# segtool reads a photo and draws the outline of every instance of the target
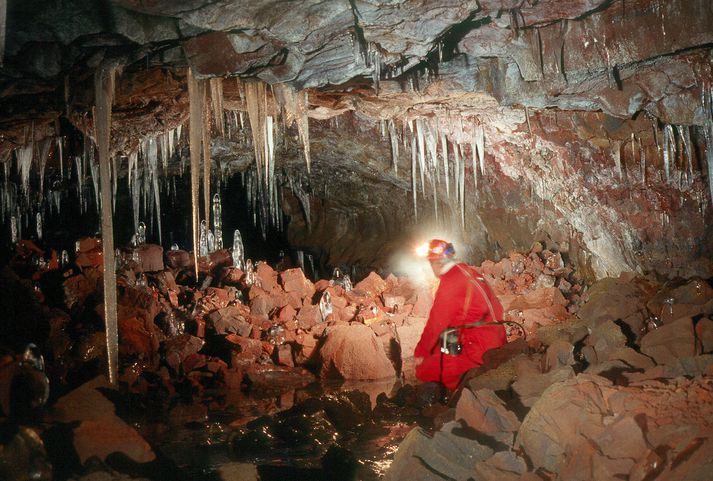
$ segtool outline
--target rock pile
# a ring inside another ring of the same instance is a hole
[[[709,480],[713,461],[713,289],[705,280],[695,279],[658,289],[654,284],[625,274],[618,279],[606,279],[592,286],[588,302],[579,310],[579,318],[539,329],[529,345],[519,340],[487,353],[486,367],[471,371],[455,394],[449,410],[438,417],[445,422],[432,438],[417,430],[410,433],[400,447],[386,479],[570,480],[651,479]]]

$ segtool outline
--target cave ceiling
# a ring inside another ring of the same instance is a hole
[[[385,129],[385,121],[396,121],[402,137],[413,119],[430,118],[450,142],[470,144],[475,128],[484,128],[489,154],[498,163],[491,174],[504,176],[502,184],[515,191],[523,181],[528,194],[490,191],[482,196],[501,208],[517,196],[524,208],[509,216],[512,223],[533,213],[532,195],[548,201],[567,190],[571,197],[559,203],[552,223],[568,217],[568,229],[578,230],[581,242],[601,259],[597,275],[616,273],[645,264],[646,246],[661,242],[634,213],[623,210],[585,170],[598,161],[610,170],[603,176],[612,186],[612,141],[619,149],[631,139],[631,162],[661,152],[658,129],[666,125],[701,129],[710,117],[701,100],[702,87],[710,85],[713,37],[713,3],[709,0],[249,0],[9,0],[3,64],[0,70],[0,157],[5,160],[32,135],[34,140],[58,135],[60,117],[90,137],[93,133],[94,72],[109,61],[121,65],[114,104],[113,151],[127,156],[146,135],[156,135],[185,124],[188,117],[187,67],[200,79],[223,78],[225,110],[246,110],[240,82],[255,80],[307,92],[317,182],[336,183],[326,164],[359,175],[353,184],[382,181],[387,199],[394,188],[408,202],[411,179],[391,173],[389,140],[371,146],[369,141]],[[685,198],[663,201],[671,193],[638,193],[632,202],[688,206],[695,211],[709,194],[701,184],[703,175],[690,175]],[[217,137],[212,146],[215,161],[243,171],[250,162],[251,148]],[[694,239],[706,238],[698,253],[711,248],[710,231],[702,221],[684,229],[689,248]],[[348,204],[365,211],[380,201],[351,194],[348,200],[332,201],[340,217]],[[552,174],[551,155],[572,159],[568,174]],[[609,227],[623,223],[627,227],[603,234],[585,231],[589,223]],[[301,164],[298,147],[283,156],[287,166]],[[492,226],[481,242],[493,241],[504,228]],[[472,215],[478,225],[489,223],[477,206]],[[704,149],[696,146],[697,169],[702,172]],[[543,226],[526,220],[521,230],[532,232]],[[671,253],[651,255],[650,264],[669,258]],[[440,211],[459,217],[451,202]],[[410,159],[401,158],[401,173],[410,166]],[[321,234],[325,238],[338,238],[329,229]],[[383,235],[373,239],[383,251]],[[694,129],[694,145],[703,142]],[[363,159],[359,169],[348,163]],[[548,174],[552,183],[539,185]],[[295,237],[309,242],[302,231]],[[644,166],[641,183],[648,182]]]

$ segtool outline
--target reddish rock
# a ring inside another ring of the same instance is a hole
[[[252,299],[250,303],[250,309],[251,315],[263,319],[269,319],[270,314],[274,307],[273,300],[270,296],[266,294],[262,294]]]
[[[382,293],[382,299],[384,306],[390,310],[400,310],[406,303],[406,297],[389,293]]]
[[[280,309],[279,313],[276,320],[280,323],[285,323],[294,320],[298,312],[290,305],[286,305]]]
[[[574,347],[570,342],[563,340],[556,340],[548,347],[545,355],[543,358],[543,372],[549,372],[550,370],[573,365],[575,363],[573,351],[574,351]]]
[[[678,358],[690,357],[695,355],[695,336],[693,323],[690,318],[682,318],[664,325],[646,334],[642,339],[640,344],[642,353],[653,358],[657,364],[664,364],[675,363]]]
[[[367,326],[359,324],[336,326],[327,330],[326,340],[320,351],[322,365],[320,373],[322,377],[334,377],[346,379],[365,380],[372,380],[386,378],[395,376],[395,371],[385,352],[383,347],[372,330]]]
[[[695,327],[696,335],[699,341],[699,348],[701,353],[709,353],[713,352],[713,320],[706,318],[704,318],[699,320]]]
[[[276,354],[276,363],[285,366],[294,367],[294,362],[292,352],[292,347],[288,344],[284,344],[277,347]]]
[[[252,324],[248,322],[250,312],[247,306],[240,304],[225,307],[212,312],[206,317],[215,333],[220,334],[228,334],[233,333],[244,337],[248,337],[252,330]]]
[[[401,355],[402,359],[413,358],[415,347],[419,341],[427,320],[426,318],[409,317],[404,320],[403,325],[396,328],[397,338],[401,348]]]
[[[274,288],[278,287],[277,276],[277,272],[270,266],[266,263],[261,261],[257,263],[256,269],[256,273],[258,280],[259,278],[261,288],[268,292],[272,291]]]
[[[243,279],[244,275],[243,271],[236,267],[229,267],[224,278],[224,282],[232,284],[239,284]]]
[[[314,283],[315,290],[318,292],[322,292],[328,289],[331,285],[330,281],[326,279],[320,279]]]
[[[198,258],[199,272],[212,273],[219,268],[232,266],[233,261],[231,253],[226,249],[222,249],[211,253],[206,256],[202,256]]]
[[[167,266],[173,269],[179,270],[184,269],[188,269],[192,268],[193,264],[193,259],[192,255],[188,252],[184,250],[169,250],[164,253],[165,261]]]
[[[176,371],[178,371],[181,364],[187,357],[198,352],[204,346],[204,341],[198,337],[192,336],[188,334],[183,334],[170,339],[164,342],[165,356],[167,364]]]
[[[259,359],[263,352],[263,344],[260,340],[233,335],[229,335],[225,337],[234,347],[234,348],[231,354],[231,368],[242,367],[255,363]]]
[[[302,299],[308,298],[311,299],[315,292],[315,287],[304,275],[302,269],[298,268],[292,268],[294,269],[289,269],[280,273],[280,278],[282,286],[287,293],[295,293]]]
[[[316,324],[322,322],[322,315],[320,309],[318,305],[306,305],[301,309],[297,315],[297,319],[299,327],[306,330],[310,328]]]
[[[163,249],[160,245],[150,244],[144,244],[133,249],[138,255],[138,263],[135,269],[138,272],[155,272],[164,270],[163,253]]]
[[[506,295],[499,298],[505,312],[512,310],[544,309],[554,305],[566,306],[567,302],[559,289],[552,287],[536,289],[523,295]]]
[[[64,296],[64,301],[66,306],[71,309],[74,306],[78,304],[83,304],[87,297],[95,291],[97,287],[96,281],[92,278],[87,277],[84,273],[67,278],[62,285]]]
[[[512,433],[517,432],[520,426],[520,422],[512,412],[506,409],[504,402],[492,391],[488,389],[481,389],[474,393],[468,389],[463,389],[460,397],[456,406],[455,420],[461,419],[469,426],[479,432],[487,434],[504,433],[502,432]]]
[[[417,299],[415,303],[411,312],[411,315],[415,317],[424,317],[428,318],[431,308],[433,304],[433,296],[431,292],[427,289],[420,289],[417,294]]]
[[[377,273],[371,272],[368,276],[354,286],[354,290],[360,291],[365,293],[369,297],[377,297],[387,288],[387,284],[385,280],[380,277]]]
[[[158,353],[159,342],[152,331],[147,329],[145,321],[136,317],[129,317],[131,318],[119,320],[118,324],[119,338],[120,342],[119,347],[119,352],[123,355],[136,355],[146,358],[152,358]]]
[[[561,305],[552,305],[545,308],[525,309],[522,313],[521,322],[529,334],[533,334],[539,326],[546,326],[559,323],[568,318],[569,314],[565,307]]]
[[[309,333],[300,333],[295,336],[295,340],[299,348],[295,354],[295,360],[297,364],[304,364],[313,360],[317,350],[316,348],[318,343],[317,339],[315,339],[313,335]]]

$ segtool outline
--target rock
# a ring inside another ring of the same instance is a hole
[[[116,416],[112,415],[101,419],[83,421],[74,431],[74,445],[82,465],[89,459],[95,456],[104,461],[110,454],[117,452],[124,454],[133,461],[139,463],[147,463],[153,461],[156,457],[148,443],[140,436],[136,430]]]
[[[713,289],[708,282],[699,278],[692,278],[684,284],[674,288],[663,289],[658,293],[648,302],[647,306],[650,311],[660,317],[661,321],[665,323],[677,319],[684,317],[694,317],[701,314],[709,315],[713,313]],[[667,300],[672,300],[672,304],[668,305]]]
[[[533,406],[538,400],[544,391],[552,385],[571,378],[575,376],[574,372],[571,367],[567,367],[553,370],[544,374],[539,374],[534,372],[530,372],[526,375],[519,375],[516,381],[512,383],[512,388],[520,398],[522,404],[527,407]]]
[[[249,318],[250,312],[245,305],[239,304],[225,307],[212,312],[206,317],[216,334],[236,334],[243,337],[248,337],[252,331],[253,325],[246,320]]]
[[[86,383],[58,400],[52,410],[53,417],[56,421],[68,423],[79,420],[79,426],[74,429],[74,446],[82,463],[94,456],[104,459],[111,453],[120,452],[126,455],[135,462],[144,463],[155,460],[155,455],[148,444],[134,429],[119,418],[115,413],[114,404],[103,395],[100,390],[113,390],[105,378],[101,376]]]
[[[34,429],[24,426],[20,426],[15,429],[6,429],[0,445],[0,479],[7,481],[49,481],[53,479],[52,466],[48,459],[44,444],[38,433]]]
[[[458,420],[462,419],[467,425],[479,432],[487,434],[492,434],[506,432],[512,433],[517,432],[520,426],[520,422],[514,414],[506,409],[504,402],[491,390],[487,389],[480,389],[474,393],[468,389],[463,389],[459,400],[456,407],[455,419]]]
[[[630,279],[623,275],[619,278],[606,278],[598,281],[588,290],[589,300],[581,306],[577,314],[582,319],[586,320],[592,325],[611,320],[624,319],[645,309],[647,300],[653,293],[653,286],[647,281],[640,278]]]
[[[328,329],[325,342],[320,351],[320,355],[322,362],[320,373],[322,377],[339,377],[344,379],[363,380],[375,380],[395,376],[395,371],[385,352],[383,347],[374,333],[368,326],[357,324],[350,325],[339,325]]]
[[[290,367],[294,367],[294,363],[291,344],[284,344],[277,347],[276,352],[276,364]]]
[[[523,310],[522,313],[521,322],[528,333],[532,334],[541,327],[560,323],[569,317],[569,313],[563,305],[557,304],[542,308],[535,308]]]
[[[157,354],[159,346],[159,341],[152,330],[147,329],[145,320],[135,317],[131,317],[127,319],[120,319],[118,323],[119,339],[120,339],[119,352],[123,355],[137,355],[142,358],[152,359]]]
[[[683,318],[664,325],[646,334],[641,341],[641,352],[653,358],[657,364],[666,364],[675,362],[677,358],[690,357],[695,355],[695,338],[693,322],[690,318]]]
[[[567,302],[559,289],[552,287],[547,288],[540,288],[530,291],[523,295],[508,295],[499,297],[504,311],[519,310],[523,311],[531,309],[542,309],[557,305],[565,306]]]
[[[165,261],[167,266],[173,269],[179,270],[186,269],[190,269],[193,265],[194,260],[190,253],[184,250],[170,250],[164,252]]]
[[[475,466],[475,472],[476,476],[474,478],[480,481],[522,481],[521,477],[527,470],[527,466],[524,460],[512,451],[501,451],[484,461],[479,461]]]
[[[460,480],[465,481],[473,477],[473,467],[475,463],[482,461],[492,456],[493,450],[460,433],[459,423],[450,422],[430,437],[420,428],[413,429],[401,443],[392,464],[384,477],[385,481],[396,481],[408,479],[440,481],[444,479]]]
[[[611,459],[619,459],[626,458],[632,460],[632,465],[622,474],[626,474],[633,465],[633,461],[642,457],[647,451],[649,447],[640,426],[632,416],[628,415],[624,415],[616,419],[610,424],[597,436],[593,440],[596,444],[603,455]]]
[[[427,320],[426,318],[408,317],[404,321],[403,325],[396,327],[397,338],[400,345],[401,355],[402,360],[414,357],[415,348],[419,341]]]
[[[139,257],[138,263],[135,269],[138,272],[155,272],[164,270],[163,253],[163,249],[160,245],[150,244],[144,244],[135,248],[134,248]]]
[[[232,462],[221,464],[217,471],[221,481],[259,481],[260,479],[258,472],[258,467],[254,464]]]
[[[594,327],[588,339],[584,342],[593,348],[596,355],[596,360],[589,360],[589,362],[602,362],[611,359],[610,353],[626,346],[627,339],[619,326],[612,321],[606,321]]]
[[[534,283],[533,288],[537,289],[546,288],[551,288],[555,286],[556,279],[555,276],[545,274],[541,273],[537,278]]]
[[[704,318],[699,320],[695,327],[695,332],[698,339],[701,353],[713,353],[713,320],[706,318]]]
[[[258,388],[285,391],[306,386],[314,382],[315,378],[310,372],[302,368],[295,368],[284,366],[278,366],[270,364],[252,364],[246,369],[245,373],[247,378],[252,385]]]
[[[250,365],[254,363],[259,359],[263,352],[263,344],[260,340],[237,336],[238,335],[229,335],[225,338],[234,346],[234,348],[231,354],[231,365],[233,368]]]
[[[602,430],[595,430],[600,425],[606,406],[600,386],[610,386],[609,381],[593,376],[580,375],[574,378],[553,385],[542,394],[536,401],[523,421],[514,446],[523,450],[531,460],[535,468],[543,468],[553,472],[560,472],[567,460],[567,454],[574,448],[586,443],[584,436],[598,435]]]
[[[274,300],[268,293],[262,293],[251,299],[250,304],[250,312],[252,316],[257,317],[263,319],[269,319],[270,315],[275,308],[274,304]]]
[[[406,300],[404,296],[397,295],[388,293],[383,293],[381,297],[383,303],[385,307],[391,310],[397,310],[397,311],[401,308],[406,304]]]
[[[277,281],[277,272],[270,266],[266,263],[261,261],[257,263],[256,270],[257,278],[259,279],[261,288],[266,291],[269,292],[278,287],[279,285]]]
[[[306,330],[309,329],[316,324],[323,322],[322,315],[320,310],[319,305],[306,305],[297,313],[297,319],[299,327]]]
[[[64,303],[70,309],[76,305],[82,305],[89,295],[96,291],[97,285],[95,277],[88,277],[83,273],[67,278],[63,283]]]
[[[288,293],[294,293],[298,295],[300,299],[310,298],[310,300],[316,291],[312,282],[306,278],[301,268],[292,268],[284,271],[280,273],[280,278],[283,289]]]
[[[371,272],[368,276],[354,286],[354,290],[364,292],[369,297],[374,298],[380,296],[383,291],[387,288],[387,284],[385,280],[381,278],[376,272]]]
[[[188,334],[183,334],[167,340],[164,344],[166,363],[177,372],[181,363],[189,356],[196,353],[201,350],[205,342],[198,337],[192,336]]]
[[[570,343],[564,340],[557,340],[548,347],[544,359],[543,372],[548,372],[553,369],[574,365],[575,361],[574,356],[574,346]]]
[[[417,295],[417,299],[411,312],[411,315],[415,317],[428,318],[431,308],[433,304],[433,294],[427,289],[422,288],[418,291]]]

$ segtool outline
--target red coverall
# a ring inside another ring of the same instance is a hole
[[[482,365],[482,356],[487,350],[504,345],[507,341],[505,330],[502,325],[495,324],[461,330],[460,340],[462,344],[462,352],[458,355],[441,354],[439,336],[444,329],[483,320],[487,322],[502,319],[502,306],[487,283],[476,269],[461,262],[441,276],[440,281],[426,326],[415,349],[414,356],[424,358],[423,362],[416,367],[416,377],[425,382],[442,382],[449,390],[455,390],[463,374],[470,369]],[[497,319],[492,319],[488,306],[480,290],[466,274],[463,270],[467,270],[488,296]]]

